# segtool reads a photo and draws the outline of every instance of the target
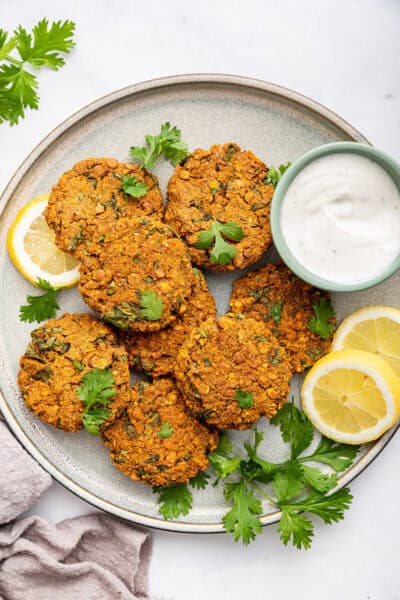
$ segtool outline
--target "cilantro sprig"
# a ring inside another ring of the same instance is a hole
[[[151,169],[161,155],[175,166],[183,160],[188,154],[188,148],[186,143],[181,140],[181,132],[176,126],[172,126],[168,121],[161,126],[160,134],[156,135],[145,135],[146,147],[133,146],[129,149],[132,157],[146,168]]]
[[[269,167],[268,173],[264,180],[264,184],[270,185],[276,188],[281,178],[286,171],[290,167],[291,161],[286,164],[281,164],[278,168],[272,167],[274,166]]]
[[[193,500],[192,492],[189,488],[188,484],[177,484],[170,486],[153,486],[153,493],[158,494],[159,513],[166,519],[171,520],[188,514],[192,508]],[[196,489],[204,489],[207,485],[209,477],[207,473],[200,472],[189,481],[189,485]]]
[[[42,19],[33,28],[31,33],[21,26],[16,29],[11,36],[4,30],[0,28],[0,124],[7,121],[11,125],[17,124],[20,118],[25,118],[25,108],[37,109],[39,105],[38,86],[38,78],[26,67],[30,66],[39,69],[44,66],[56,70],[63,66],[65,62],[61,54],[68,54],[75,45],[72,39],[75,28],[75,23],[71,21],[60,21],[54,22],[49,26],[48,19]]]
[[[99,435],[101,424],[107,419],[111,412],[107,407],[116,392],[114,388],[114,380],[112,372],[110,368],[100,369],[96,368],[84,375],[76,391],[78,398],[83,402],[85,409],[81,418],[83,424],[85,428],[91,435]]]
[[[329,300],[326,296],[322,296],[317,303],[313,303],[312,307],[315,314],[311,318],[308,324],[309,329],[323,339],[328,339],[332,334],[334,332],[335,326],[332,321],[335,316],[335,312]]]
[[[327,525],[342,520],[353,498],[347,488],[333,491],[338,482],[337,474],[350,467],[358,452],[358,447],[340,444],[323,437],[314,451],[307,455],[303,454],[313,441],[314,430],[307,418],[293,403],[287,403],[270,422],[280,428],[282,438],[290,445],[290,456],[283,463],[275,463],[266,460],[259,455],[259,449],[264,437],[264,433],[253,429],[254,439],[244,444],[244,453],[235,453],[227,435],[222,433],[218,447],[209,457],[210,464],[217,477],[214,486],[222,482],[224,496],[230,507],[223,519],[225,530],[232,535],[235,541],[241,540],[247,546],[261,531],[262,499],[266,500],[283,514],[277,528],[281,541],[286,545],[290,542],[297,548],[309,549],[314,533],[314,526],[308,515],[316,515]],[[161,513],[166,519],[188,514],[192,505],[192,496],[187,484],[168,488],[158,488]],[[319,462],[332,468],[330,472],[323,471],[314,465]]]
[[[139,198],[145,195],[148,191],[148,187],[143,183],[138,180],[135,176],[131,175],[123,175],[121,186],[124,193],[135,198]]]
[[[38,287],[46,291],[44,294],[37,296],[28,295],[26,299],[27,305],[20,306],[19,313],[20,320],[22,321],[31,323],[35,321],[39,323],[55,317],[56,316],[56,312],[60,307],[58,303],[58,294],[60,290],[53,287],[48,281],[38,278],[37,283]]]
[[[141,318],[152,321],[161,319],[163,311],[163,303],[160,297],[158,297],[156,293],[151,290],[144,290],[141,294],[140,300],[141,312]]]
[[[217,221],[212,221],[209,229],[199,232],[197,241],[195,244],[196,248],[203,249],[209,249],[214,243],[210,256],[210,260],[216,264],[225,265],[230,264],[236,255],[236,251],[235,247],[224,240],[224,237],[231,241],[239,241],[243,239],[244,233],[241,227],[236,222],[221,223]]]

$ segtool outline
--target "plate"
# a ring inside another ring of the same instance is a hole
[[[162,122],[169,121],[181,128],[183,137],[191,149],[232,141],[253,151],[271,166],[295,159],[315,146],[329,142],[347,140],[368,143],[364,137],[341,118],[317,103],[285,88],[260,81],[226,75],[188,75],[161,79],[134,85],[111,94],[87,106],[61,124],[38,145],[22,164],[3,193],[1,203],[0,293],[3,317],[0,324],[0,407],[12,431],[34,458],[58,481],[86,501],[114,515],[143,525],[184,532],[223,532],[221,518],[227,509],[220,490],[210,487],[194,492],[194,507],[189,515],[175,522],[165,521],[158,515],[156,499],[149,487],[133,482],[113,467],[101,442],[84,433],[64,433],[44,424],[27,410],[16,385],[19,358],[24,352],[33,326],[19,322],[18,307],[33,289],[14,269],[7,255],[5,244],[6,233],[20,207],[34,196],[47,193],[61,174],[79,160],[91,156],[109,156],[128,162],[130,145],[142,144],[145,134],[158,132]],[[339,320],[352,311],[366,305],[385,304],[400,307],[400,273],[383,284],[365,292],[333,295],[333,300]],[[375,443],[364,447],[355,463],[340,479],[340,487],[346,484],[366,467],[385,446],[394,433],[393,428]],[[227,310],[232,282],[239,273],[209,274],[207,278],[221,314]],[[261,450],[267,458],[279,461],[286,459],[288,451],[275,428],[262,419],[258,426],[267,432]],[[64,291],[60,297],[62,311],[85,312],[86,308],[76,289]],[[154,169],[164,191],[173,167],[161,161]],[[265,504],[262,524],[276,522],[281,514]],[[249,436],[249,432],[232,432],[233,443],[240,443]],[[299,376],[293,380],[292,394],[297,398],[301,380]],[[274,250],[268,253],[263,262],[274,259]]]

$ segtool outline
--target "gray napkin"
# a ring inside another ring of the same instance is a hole
[[[0,600],[147,600],[147,576],[152,547],[151,535],[144,529],[133,527],[109,515],[98,513],[66,520],[54,525],[42,518],[34,517],[12,520],[28,509],[51,484],[51,478],[23,449],[8,430],[4,422],[0,422]]]

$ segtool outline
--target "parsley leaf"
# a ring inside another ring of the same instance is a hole
[[[232,533],[235,541],[242,539],[243,545],[248,545],[251,540],[255,539],[256,535],[262,532],[262,527],[258,515],[262,513],[262,508],[261,501],[257,498],[244,481],[224,484],[224,496],[226,500],[232,502],[232,507],[223,518],[224,527],[227,532]]]
[[[187,515],[192,507],[193,498],[192,494],[188,488],[187,484],[179,484],[168,487],[153,486],[153,492],[158,494],[159,511],[165,519],[175,519],[182,515]]]
[[[145,135],[146,147],[131,146],[130,151],[131,156],[139,162],[146,168],[151,169],[154,165],[158,158],[162,155],[175,166],[183,160],[188,154],[188,145],[181,140],[181,132],[176,126],[172,127],[168,121],[161,126],[160,132],[157,136]]]
[[[26,65],[29,64],[38,69],[45,66],[57,71],[65,62],[60,53],[68,54],[74,46],[73,37],[75,25],[72,21],[56,22],[52,23],[50,27],[47,19],[43,19],[28,33],[21,25],[16,29],[13,36],[8,39],[8,34],[0,28],[0,61],[4,61],[0,66],[0,124],[6,121],[11,125],[17,124],[20,118],[25,118],[25,108],[37,109],[40,101],[37,92],[38,86],[38,81],[35,75],[26,69]],[[18,59],[13,53],[14,49],[19,54]]]
[[[270,312],[270,317],[278,324],[280,323],[282,310],[283,307],[281,303],[278,302],[274,302],[272,306]]]
[[[209,228],[210,229],[199,232],[197,241],[195,244],[196,247],[202,249],[209,249],[213,242],[215,242],[210,255],[210,260],[216,264],[225,265],[230,264],[236,255],[236,249],[225,241],[222,236],[232,241],[239,241],[243,239],[244,233],[241,227],[236,222],[222,223],[213,220]]]
[[[318,335],[323,339],[328,339],[332,334],[334,332],[335,326],[331,321],[335,314],[335,312],[330,302],[326,296],[322,296],[318,303],[313,303],[312,307],[315,314],[310,320],[307,327],[314,333]]]
[[[167,422],[161,423],[160,430],[157,435],[161,438],[169,438],[171,437],[173,433],[173,429],[171,425]]]
[[[320,462],[328,465],[333,468],[336,472],[340,472],[350,467],[356,456],[359,450],[359,446],[339,443],[324,437],[322,437],[318,446],[312,454],[299,460],[310,460]]]
[[[251,408],[253,406],[254,402],[254,398],[251,392],[243,391],[242,389],[238,388],[235,393],[234,397],[241,409]]]
[[[283,164],[276,168],[272,166],[269,168],[268,173],[264,180],[264,184],[270,185],[275,188],[283,175],[292,163],[288,162],[287,164]]]
[[[124,193],[133,197],[138,198],[143,196],[148,192],[148,187],[143,183],[138,180],[135,176],[131,175],[125,175],[122,179],[122,184],[121,186]]]
[[[301,548],[308,549],[310,548],[313,535],[314,535],[313,531],[314,527],[311,521],[303,515],[282,508],[282,515],[277,528],[281,540],[286,547],[290,540],[296,548],[301,549]]]
[[[85,409],[82,415],[82,421],[84,426],[89,433],[93,435],[98,435],[100,430],[100,426],[112,412],[105,408],[109,403],[116,392],[114,388],[114,380],[111,368],[100,369],[96,368],[84,375],[76,391],[78,398],[84,403]]]
[[[38,286],[42,289],[46,291],[46,293],[39,296],[28,295],[26,300],[28,304],[20,307],[19,312],[20,321],[30,322],[40,322],[56,317],[56,310],[60,308],[57,298],[59,290],[54,288],[48,281],[39,278],[37,281]]]
[[[283,440],[291,444],[291,459],[297,458],[310,444],[314,435],[314,430],[312,425],[304,413],[299,410],[293,403],[287,402],[270,421],[274,426],[279,424]]]
[[[163,303],[161,299],[153,291],[149,290],[144,290],[141,294],[140,303],[141,309],[142,307],[141,316],[142,318],[153,321],[161,319],[163,311]]]
[[[204,489],[207,487],[210,477],[206,472],[202,471],[200,471],[197,475],[191,478],[189,482],[192,487],[196,489]]]

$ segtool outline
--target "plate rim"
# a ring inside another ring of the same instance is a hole
[[[32,150],[22,162],[11,177],[0,195],[0,218],[14,191],[32,165],[48,147],[52,143],[67,130],[89,115],[102,108],[119,100],[145,91],[185,84],[226,84],[238,87],[244,87],[281,97],[301,105],[320,116],[347,134],[352,140],[372,145],[359,131],[333,111],[309,97],[286,87],[259,79],[229,74],[209,73],[191,73],[157,78],[129,85],[102,96],[86,105],[69,116],[48,133]],[[156,517],[151,517],[120,507],[90,491],[71,479],[53,465],[50,459],[42,454],[22,428],[13,413],[2,390],[0,390],[0,408],[9,427],[24,448],[51,476],[67,489],[83,500],[95,507],[127,521],[158,529],[183,533],[221,533],[225,531],[222,522],[214,523],[206,523],[171,521]],[[360,461],[339,478],[339,487],[345,486],[363,472],[370,463],[374,461],[396,432],[400,424],[397,424],[369,448]],[[281,514],[279,510],[260,517],[263,527],[279,521]]]

